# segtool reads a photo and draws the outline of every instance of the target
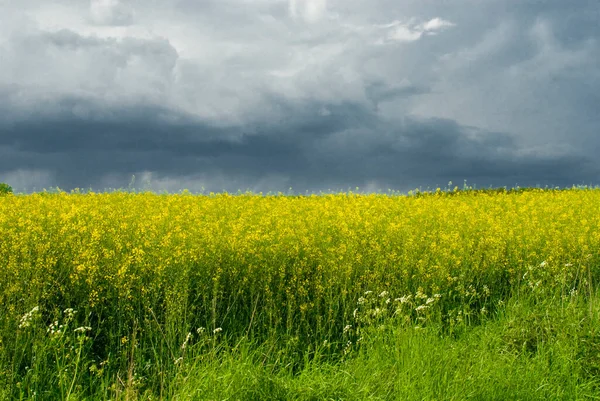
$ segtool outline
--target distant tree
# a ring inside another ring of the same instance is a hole
[[[0,183],[0,195],[8,194],[9,193],[13,193],[13,190],[11,186],[5,183]]]

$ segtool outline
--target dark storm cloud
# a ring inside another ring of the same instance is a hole
[[[249,127],[234,126],[218,127],[192,121],[178,124],[169,123],[155,117],[169,112],[153,108],[119,111],[112,121],[96,122],[71,118],[22,122],[0,129],[0,148],[5,149],[0,160],[0,171],[17,168],[50,171],[61,188],[88,187],[109,174],[122,179],[116,186],[126,186],[131,175],[156,171],[155,178],[186,177],[201,173],[208,177],[219,175],[237,178],[228,182],[203,182],[206,190],[219,191],[223,189],[234,191],[254,187],[264,177],[275,172],[299,192],[331,189],[336,190],[377,185],[373,190],[407,190],[419,186],[437,186],[464,180],[481,185],[569,185],[577,181],[593,179],[599,171],[590,162],[575,154],[548,156],[520,155],[514,139],[503,133],[484,132],[449,120],[406,118],[400,123],[382,121],[370,108],[354,104],[281,104],[290,114],[277,124]],[[326,115],[318,114],[324,107],[329,111]]]

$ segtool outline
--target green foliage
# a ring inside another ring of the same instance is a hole
[[[13,190],[11,186],[5,183],[0,183],[0,195],[4,195],[6,194],[13,193]]]

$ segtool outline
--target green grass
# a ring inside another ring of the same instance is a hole
[[[600,398],[600,297],[596,294],[527,294],[513,297],[477,323],[467,323],[467,319],[450,327],[440,315],[432,314],[419,322],[387,317],[365,324],[342,354],[331,353],[327,345],[299,353],[293,342],[276,341],[259,343],[245,338],[231,343],[217,333],[196,333],[186,344],[173,351],[173,359],[161,359],[162,352],[156,344],[138,344],[129,347],[130,360],[126,369],[111,369],[111,360],[101,367],[92,361],[79,359],[88,344],[83,335],[53,342],[41,333],[31,338],[20,338],[17,347],[28,343],[34,350],[34,358],[23,376],[10,378],[11,372],[4,372],[3,399],[82,400],[155,400],[159,399],[182,400],[589,400]],[[155,348],[156,360],[140,360],[144,347]],[[35,317],[30,327],[35,333]]]
[[[478,326],[464,326],[454,333],[445,333],[437,323],[416,330],[414,325],[396,325],[392,322],[366,330],[360,347],[352,350],[344,360],[336,362],[318,359],[307,360],[298,372],[293,373],[264,348],[251,351],[247,345],[228,351],[216,360],[196,361],[189,372],[181,375],[178,386],[173,389],[173,399],[200,400],[210,399],[253,400],[259,399],[304,400],[556,400],[597,399],[600,393],[599,371],[600,367],[600,324],[597,297],[592,301],[576,296],[561,300],[556,299],[543,302],[534,298],[513,299],[494,316]]]

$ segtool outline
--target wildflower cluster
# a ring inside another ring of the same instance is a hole
[[[430,323],[434,323],[440,320],[441,314],[439,304],[442,294],[437,293],[430,295],[425,294],[420,287],[415,293],[394,298],[388,291],[376,292],[368,290],[358,299],[356,307],[352,314],[352,324],[348,324],[343,328],[342,335],[346,342],[343,349],[343,354],[347,356],[353,349],[357,349],[365,334],[373,331],[383,331],[388,327],[411,326],[417,329],[425,327]]]
[[[357,307],[353,312],[354,325],[357,329],[369,327],[384,327],[392,318],[395,324],[424,324],[430,320],[438,302],[443,296],[439,293],[428,295],[424,293],[421,287],[413,294],[409,294],[399,297],[394,298],[386,291],[377,294],[372,291],[367,291],[358,300]]]
[[[20,322],[18,327],[22,329],[22,328],[26,328],[31,326],[33,322],[39,318],[40,317],[40,313],[39,306],[35,306],[35,307],[21,317]]]

